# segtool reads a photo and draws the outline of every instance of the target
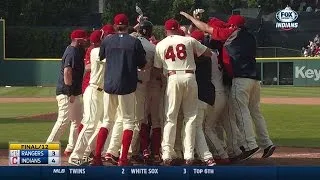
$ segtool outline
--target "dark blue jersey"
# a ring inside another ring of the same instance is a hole
[[[256,57],[256,41],[255,37],[244,28],[235,31],[228,39],[224,45],[227,51],[230,58],[230,61],[232,65],[233,73],[233,77],[236,78],[244,78],[259,79],[259,77],[257,73],[255,55]]]
[[[85,53],[84,49],[71,46],[68,46],[65,51],[62,58],[61,63],[57,86],[56,91],[56,95],[64,94],[65,95],[72,95],[77,96],[82,94],[82,84],[84,69],[84,57]],[[68,94],[68,91],[64,82],[64,68],[66,68],[67,67],[71,67],[72,69],[72,79],[71,94]]]
[[[100,59],[102,60],[106,58],[106,64],[104,82],[104,89],[106,93],[113,94],[122,95],[129,94],[136,91],[138,79],[137,76],[137,68],[143,68],[146,63],[145,52],[140,40],[129,35],[125,33],[126,34],[119,33],[106,37],[103,41],[100,48]]]

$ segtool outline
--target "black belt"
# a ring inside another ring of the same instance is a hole
[[[142,85],[143,81],[138,79],[138,81],[137,79],[138,83],[141,83]]]

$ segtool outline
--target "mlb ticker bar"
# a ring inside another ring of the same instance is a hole
[[[45,144],[19,143],[10,143],[9,146],[9,165],[12,166],[21,166],[26,165],[24,166],[41,165],[46,165],[57,166],[61,165],[60,144],[58,143],[49,144]]]
[[[55,167],[49,166],[42,166],[38,167],[0,167],[0,179],[10,179],[15,180],[15,179],[50,180],[64,179],[65,180],[72,180],[76,179],[87,180],[93,179],[106,180],[112,179],[119,180],[154,180],[158,179],[191,180],[201,179],[202,180],[235,180],[233,179],[242,180],[250,180],[248,179],[257,180],[299,180],[303,179],[310,180],[318,180],[320,176],[320,167],[311,166],[307,167],[279,166],[227,166],[205,167],[167,167],[145,166],[121,167],[91,167],[75,167],[59,166]]]

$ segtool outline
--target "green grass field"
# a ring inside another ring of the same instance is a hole
[[[320,147],[320,135],[319,131],[320,123],[320,106],[300,105],[266,105],[262,104],[262,110],[267,122],[270,135],[275,144],[284,146],[303,147]],[[7,149],[9,141],[30,142],[44,142],[49,134],[55,121],[53,120],[29,120],[17,119],[17,117],[35,115],[53,112],[57,112],[57,106],[55,102],[48,103],[0,103],[0,130],[1,134],[0,139],[0,149]],[[276,97],[280,96],[291,97],[320,97],[320,87],[303,88],[301,87],[264,87],[262,90],[262,97]],[[0,97],[54,97],[56,89],[47,87],[42,88],[40,87],[12,87],[10,88],[0,88]],[[66,143],[67,130],[66,134],[63,139],[62,144]]]

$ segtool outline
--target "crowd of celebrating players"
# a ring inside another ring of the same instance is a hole
[[[255,57],[256,49],[255,38],[245,29],[245,18],[239,15],[232,15],[227,22],[214,18],[205,23],[200,20],[204,9],[195,9],[192,16],[184,12],[179,13],[193,23],[188,27],[183,27],[174,19],[167,20],[164,25],[167,37],[162,40],[156,40],[153,35],[153,24],[148,18],[141,15],[137,18],[138,24],[131,29],[126,14],[117,14],[114,18],[114,25],[108,24],[90,34],[90,46],[86,47],[87,36],[85,31],[78,29],[71,33],[71,43],[63,54],[56,92],[58,105],[58,118],[48,138],[47,143],[59,141],[70,121],[71,122],[68,143],[64,153],[69,158],[68,163],[75,166],[86,165],[99,166],[109,164],[124,166],[135,164],[169,165],[201,165],[212,166],[218,164],[229,164],[249,159],[262,149],[262,158],[269,158],[276,148],[270,139],[263,116],[260,111],[260,85],[256,70]]]

